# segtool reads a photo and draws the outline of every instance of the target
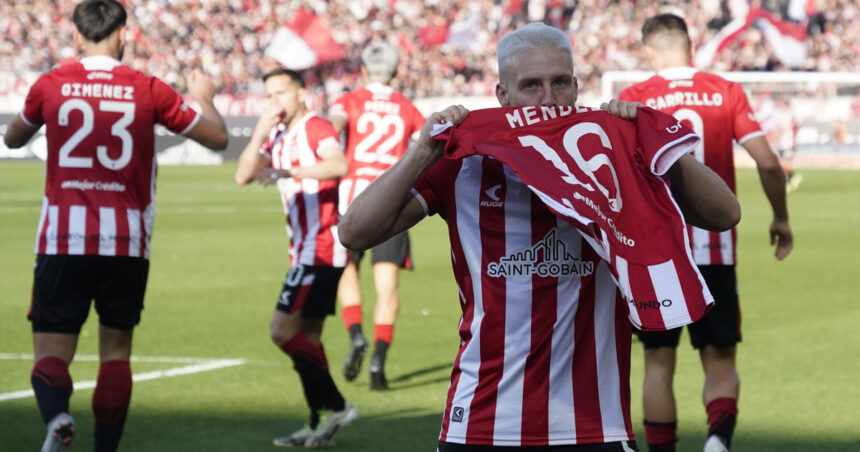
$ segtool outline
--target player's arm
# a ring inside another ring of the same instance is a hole
[[[24,146],[36,133],[39,129],[39,127],[33,127],[25,122],[20,115],[16,115],[8,125],[6,133],[4,135],[4,144],[9,148],[15,149]]]
[[[411,195],[411,189],[420,176],[442,157],[444,143],[430,138],[430,132],[435,124],[450,122],[458,126],[466,117],[469,111],[461,106],[452,106],[440,112],[433,113],[424,124],[418,139],[404,156],[366,188],[350,205],[338,226],[338,235],[343,245],[352,250],[365,250],[381,243],[396,234],[409,228],[426,216],[424,207],[417,198]]]
[[[235,175],[235,181],[239,184],[247,184],[253,181],[264,168],[270,167],[270,160],[260,153],[260,151],[266,143],[269,132],[280,122],[283,116],[283,109],[270,103],[263,111],[257,122],[251,137],[238,158],[237,169]]]
[[[347,172],[347,164],[346,159],[342,150],[339,146],[329,146],[317,152],[321,160],[315,164],[307,166],[299,166],[286,169],[276,169],[269,167],[264,167],[259,170],[255,178],[260,183],[265,186],[271,185],[281,178],[291,177],[324,180],[336,179],[345,176]]]
[[[220,114],[214,106],[214,85],[210,79],[199,71],[193,71],[188,78],[188,85],[189,93],[200,106],[201,110],[201,117],[191,130],[187,132],[186,136],[213,150],[222,150],[226,148],[228,141],[228,135],[225,123]]]
[[[743,142],[742,145],[753,159],[756,164],[762,186],[771,206],[773,213],[773,219],[769,229],[771,244],[776,244],[775,257],[780,260],[784,259],[791,251],[793,246],[793,239],[791,230],[789,226],[785,189],[785,177],[778,158],[772,151],[764,136],[757,136]]]
[[[676,191],[676,199],[685,217],[686,223],[705,229],[715,231],[724,231],[734,226],[740,221],[741,213],[740,205],[737,199],[725,182],[714,172],[696,160],[690,154],[685,154],[672,165],[667,173]]]

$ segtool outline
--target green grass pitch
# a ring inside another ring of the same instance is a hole
[[[299,382],[287,358],[268,341],[268,323],[288,262],[282,210],[274,190],[256,186],[238,187],[233,182],[233,163],[218,167],[161,167],[158,184],[158,205],[146,306],[133,342],[136,357],[184,357],[245,360],[241,365],[135,383],[122,451],[272,451],[271,439],[301,426],[307,415]],[[788,197],[796,248],[784,263],[773,260],[766,233],[771,214],[754,171],[741,169],[738,182],[743,210],[738,267],[744,334],[738,357],[742,383],[739,421],[733,451],[860,451],[860,276],[860,178],[856,172],[805,170],[803,185]],[[431,217],[411,231],[416,271],[401,276],[401,309],[387,368],[392,391],[369,393],[366,365],[356,382],[346,383],[339,372],[348,341],[339,318],[330,318],[323,338],[334,377],[345,396],[359,407],[360,418],[338,435],[338,451],[434,451],[450,368],[458,343],[456,333],[459,311],[443,222]],[[0,164],[0,352],[1,394],[29,389],[30,360],[11,358],[32,352],[27,312],[32,278],[32,248],[41,201],[44,169],[42,163],[5,161]],[[679,355],[676,389],[679,413],[680,451],[700,451],[706,427],[700,397],[703,371],[685,336]],[[44,428],[32,397],[0,401],[0,451],[36,451],[44,436]],[[92,450],[91,389],[80,389],[72,397],[71,410],[79,425],[74,450]],[[641,347],[634,343],[632,360],[633,424],[641,439]],[[78,354],[82,357],[97,353],[95,313],[82,330]],[[94,380],[97,363],[80,359],[70,367],[75,381]],[[134,362],[134,374],[175,369],[188,363]],[[368,268],[362,274],[366,300],[373,301]],[[372,307],[365,307],[366,332],[370,330]]]

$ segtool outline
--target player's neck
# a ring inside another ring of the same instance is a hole
[[[286,124],[286,131],[290,131],[307,115],[308,111],[307,109],[301,109],[296,112],[290,119]]]

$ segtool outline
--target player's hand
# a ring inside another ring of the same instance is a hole
[[[270,102],[264,108],[259,118],[253,134],[263,137],[267,136],[272,129],[275,126],[285,118],[285,111],[283,107],[279,105]]]
[[[638,102],[632,102],[614,99],[613,98],[610,102],[601,104],[600,108],[605,111],[620,118],[630,120],[635,119],[638,108],[645,106]]]
[[[281,169],[276,169],[269,167],[263,167],[254,179],[264,187],[276,184],[279,179],[284,178],[291,177],[291,173],[287,170]]]
[[[205,75],[201,70],[193,70],[187,79],[187,84],[190,95],[199,102],[202,101],[210,101],[213,99],[215,92],[215,87],[210,77]]]
[[[441,157],[444,146],[444,141],[436,140],[432,138],[431,133],[438,125],[448,123],[455,127],[461,124],[468,116],[469,110],[461,105],[453,105],[441,111],[431,114],[427,119],[421,131],[415,147],[417,152],[423,152],[427,153],[427,157],[436,160]]]
[[[782,260],[789,255],[793,247],[793,237],[789,226],[787,222],[774,220],[771,225],[769,230],[771,242],[771,245],[776,245],[774,255],[778,260]]]

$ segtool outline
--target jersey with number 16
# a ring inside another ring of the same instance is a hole
[[[106,56],[92,56],[57,68],[41,76],[30,90],[20,118],[33,127],[46,126],[47,158],[45,190],[35,249],[38,254],[85,254],[90,255],[148,257],[154,217],[156,162],[153,127],[158,122],[179,135],[187,133],[199,119],[198,114],[186,105],[179,94],[159,79],[141,74]]]

